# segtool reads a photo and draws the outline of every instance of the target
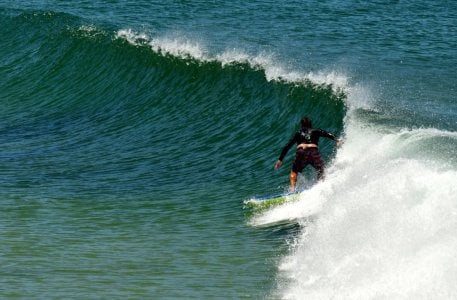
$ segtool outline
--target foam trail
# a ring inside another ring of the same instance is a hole
[[[290,223],[297,222],[303,222],[307,223],[308,219],[318,214],[322,208],[327,199],[325,192],[327,188],[325,183],[322,183],[309,190],[307,190],[301,193],[298,199],[287,202],[279,206],[274,209],[270,209],[260,214],[256,214],[249,220],[248,225],[257,227],[268,226],[279,223],[286,222]]]

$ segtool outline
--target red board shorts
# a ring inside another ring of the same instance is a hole
[[[313,168],[319,171],[319,173],[323,173],[324,169],[324,164],[321,158],[319,153],[318,148],[313,147],[313,148],[302,149],[302,148],[298,149],[296,153],[295,159],[292,166],[292,171],[297,173],[301,173],[305,167],[309,164],[313,166]]]

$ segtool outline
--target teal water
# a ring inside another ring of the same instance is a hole
[[[456,82],[457,6],[453,1],[326,2],[268,1],[241,2],[181,1],[156,2],[142,1],[0,1],[0,266],[0,298],[264,299],[399,298],[456,297],[457,264],[453,255],[456,241],[457,120]],[[329,173],[325,181],[316,184],[314,172],[307,170],[300,178],[299,184],[309,188],[300,202],[256,214],[243,206],[244,201],[258,195],[277,194],[287,189],[291,153],[281,170],[273,171],[274,161],[304,114],[312,117],[314,124],[344,137],[345,144],[337,150],[332,142],[323,140],[320,147]],[[264,224],[294,218],[294,224],[270,226]],[[310,220],[308,203],[320,204]]]

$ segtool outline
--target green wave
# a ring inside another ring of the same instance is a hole
[[[69,14],[46,12],[24,12],[3,17],[2,26],[1,56],[5,58],[0,67],[1,144],[5,145],[9,168],[20,170],[11,179],[25,178],[39,186],[43,181],[64,179],[57,188],[49,188],[49,193],[77,193],[83,185],[90,190],[107,194],[121,186],[131,192],[145,194],[157,189],[178,190],[184,185],[229,182],[233,184],[258,184],[258,179],[253,174],[269,170],[281,147],[295,128],[303,115],[310,115],[318,126],[341,134],[346,108],[344,102],[345,94],[328,84],[317,84],[308,79],[293,81],[281,79],[269,80],[264,67],[241,60],[226,64],[219,60],[204,60],[189,56],[181,56],[154,49],[149,42],[134,45],[116,35],[116,30],[98,27]],[[323,150],[326,159],[332,154],[332,147],[324,145]],[[264,181],[272,183],[274,179],[266,177]],[[23,158],[31,158],[25,165]]]

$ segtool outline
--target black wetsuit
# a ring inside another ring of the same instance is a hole
[[[302,128],[298,131],[297,131],[283,148],[280,155],[279,160],[282,161],[291,147],[295,144],[299,145],[303,143],[308,144],[313,144],[318,145],[319,139],[321,137],[329,138],[335,141],[337,140],[334,135],[321,129],[315,128]],[[323,162],[320,157],[317,147],[311,147],[306,149],[299,148],[297,150],[294,162],[292,166],[292,170],[297,173],[300,173],[306,165],[311,164],[319,172],[319,176],[322,176],[323,172]]]

